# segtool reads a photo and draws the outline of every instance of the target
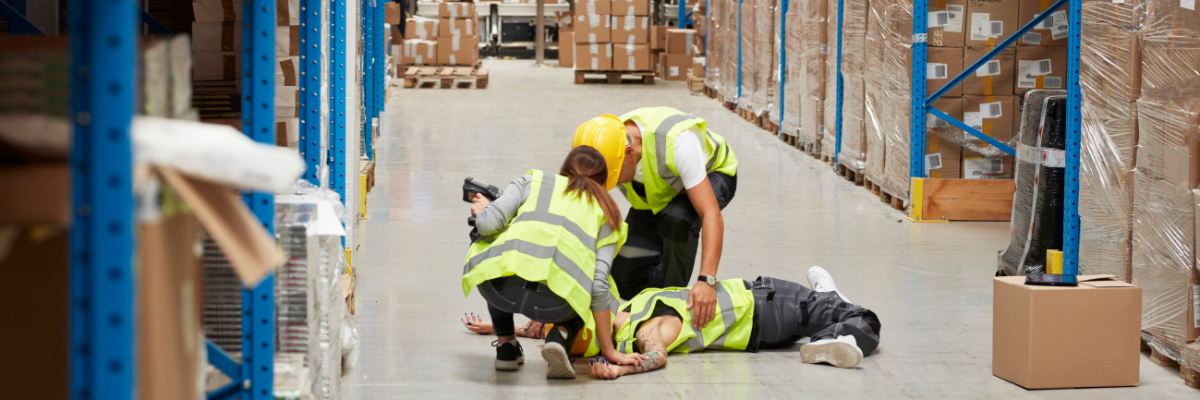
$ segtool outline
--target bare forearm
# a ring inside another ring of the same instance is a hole
[[[646,372],[661,368],[666,365],[667,357],[667,353],[660,340],[650,332],[638,332],[638,337],[639,343],[643,351],[642,354],[646,359],[634,364],[624,366],[622,375]]]
[[[701,260],[700,275],[707,275],[716,276],[717,274],[722,252],[724,227],[722,214],[718,211],[709,215],[703,215],[702,242],[703,251]]]
[[[612,354],[616,351],[614,347],[612,336],[612,330],[613,326],[610,311],[606,310],[594,312],[592,314],[596,329],[596,337],[600,345],[601,355],[608,356]]]

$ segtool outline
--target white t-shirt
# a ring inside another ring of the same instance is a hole
[[[711,155],[709,150],[702,144],[701,140],[705,140],[702,132],[694,127],[677,136],[675,143],[675,165],[684,185],[685,189],[690,189],[701,183],[707,177],[706,161]],[[643,177],[641,163],[637,163],[634,181],[644,182]],[[647,132],[643,124],[636,119],[633,120],[644,137],[653,133]]]

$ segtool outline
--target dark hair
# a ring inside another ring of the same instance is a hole
[[[607,164],[602,154],[594,148],[589,146],[577,146],[569,153],[560,170],[559,174],[568,177],[568,186],[565,192],[576,191],[576,199],[587,193],[589,205],[594,200],[598,202],[604,213],[607,224],[615,231],[619,231],[621,224],[621,215],[616,203],[608,193],[605,188],[608,176]]]

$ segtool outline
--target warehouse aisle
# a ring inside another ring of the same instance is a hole
[[[393,88],[386,112],[383,138],[377,148],[377,187],[370,193],[357,256],[357,322],[362,359],[347,383],[360,399],[439,398],[457,399],[496,398],[562,399],[607,396],[646,398],[785,398],[819,396],[843,398],[926,398],[1059,397],[1160,398],[1194,396],[1194,390],[1182,386],[1176,371],[1154,366],[1143,356],[1140,388],[1079,391],[1028,391],[991,376],[991,289],[997,251],[1007,242],[1007,223],[911,224],[864,189],[831,174],[826,165],[791,148],[707,98],[689,94],[681,82],[660,82],[654,86],[573,85],[570,69],[538,68],[530,61],[485,61],[492,78],[487,90],[420,90]],[[463,298],[460,281],[467,242],[469,206],[461,201],[461,180],[470,175],[501,187],[531,168],[557,171],[578,124],[599,113],[620,113],[649,104],[672,106],[708,118],[712,130],[726,136],[740,160],[738,194],[725,212],[727,232],[719,278],[770,276],[806,283],[806,268],[818,264],[831,271],[844,295],[877,312],[882,322],[881,347],[855,370],[800,363],[798,348],[758,353],[722,352],[672,356],[667,369],[608,382],[592,381],[582,360],[575,365],[582,374],[575,382],[547,382],[535,340],[522,339],[528,362],[518,373],[499,373],[493,369],[493,337],[470,334],[458,322],[464,313],[486,314],[485,302],[475,293]]]

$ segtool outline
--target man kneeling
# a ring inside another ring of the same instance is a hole
[[[618,351],[630,353],[640,350],[647,360],[631,365],[613,365],[601,359],[589,363],[592,374],[598,378],[613,379],[626,374],[650,371],[665,366],[668,352],[689,352],[707,349],[754,351],[791,345],[806,336],[812,340],[801,347],[801,360],[806,363],[828,363],[841,368],[852,368],[879,345],[880,322],[872,311],[853,304],[838,291],[831,276],[821,267],[812,267],[807,275],[812,290],[796,283],[762,276],[753,282],[737,279],[723,280],[715,283],[719,313],[698,332],[691,327],[691,314],[688,309],[688,288],[647,289],[622,306],[614,321],[617,331],[615,338]]]

